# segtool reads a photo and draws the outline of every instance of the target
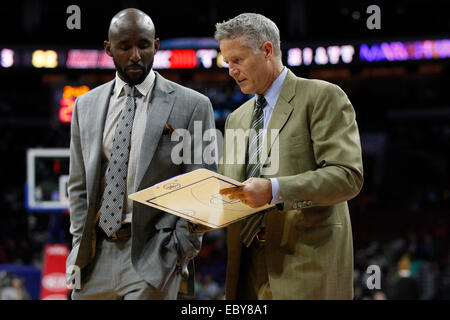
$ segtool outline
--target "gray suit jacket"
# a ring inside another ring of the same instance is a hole
[[[91,261],[93,252],[94,225],[100,199],[101,167],[101,154],[103,131],[111,94],[114,86],[114,80],[94,89],[78,98],[74,108],[71,129],[69,195],[71,224],[70,231],[73,236],[73,248],[66,262],[67,267],[74,265],[82,269]],[[137,169],[135,192],[177,175],[201,168],[205,168],[216,171],[216,163],[209,165],[203,163],[194,165],[194,142],[191,149],[192,160],[190,164],[182,163],[178,165],[171,162],[171,148],[180,142],[171,140],[171,134],[162,134],[166,122],[176,129],[187,129],[194,140],[194,121],[201,121],[203,131],[215,128],[214,116],[211,103],[206,96],[167,80],[156,72],[155,84],[150,101],[147,122],[143,138],[141,151]],[[163,288],[172,273],[176,271],[177,264],[183,268],[196,256],[200,249],[202,236],[189,233],[185,220],[134,201],[132,221],[132,264],[139,275],[155,288]],[[193,274],[191,274],[189,287],[193,289]],[[211,145],[203,143],[202,150]]]

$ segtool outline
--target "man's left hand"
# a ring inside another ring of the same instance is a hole
[[[221,195],[228,195],[229,199],[238,199],[245,204],[253,208],[257,208],[269,203],[272,198],[272,187],[270,179],[258,178],[253,177],[243,182],[243,186],[222,189],[220,192]]]

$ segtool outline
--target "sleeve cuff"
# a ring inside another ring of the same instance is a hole
[[[277,204],[283,202],[283,200],[280,194],[280,189],[278,181],[276,178],[270,178],[272,186],[272,202],[271,200],[270,204]]]

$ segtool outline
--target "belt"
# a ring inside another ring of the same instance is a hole
[[[128,239],[131,237],[131,223],[125,223],[123,224],[122,224],[121,228],[115,232],[110,236],[107,236],[103,229],[97,226],[97,232],[101,237],[101,238],[105,239],[109,241],[123,240]]]

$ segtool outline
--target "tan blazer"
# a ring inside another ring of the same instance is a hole
[[[262,175],[267,178],[278,177],[284,210],[273,209],[266,214],[267,257],[266,261],[270,286],[274,299],[353,299],[353,255],[352,232],[347,201],[358,195],[363,183],[363,171],[360,141],[354,110],[345,93],[337,86],[324,81],[303,79],[289,71],[270,120],[267,130],[278,129],[280,134],[265,138],[266,142],[275,141],[262,158],[272,156],[270,160],[275,161],[274,148],[278,142],[279,150],[278,171]],[[226,286],[226,299],[235,299],[239,274],[242,244],[239,236],[242,225],[242,220],[227,228],[228,260]],[[226,140],[230,132],[225,131],[223,158],[219,169],[222,174],[240,181],[245,180],[245,164],[239,164],[238,157],[247,151],[248,138],[243,146]],[[249,129],[255,101],[253,97],[227,117],[225,129]]]

